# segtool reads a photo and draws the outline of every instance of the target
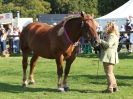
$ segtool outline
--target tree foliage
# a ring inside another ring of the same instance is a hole
[[[88,13],[94,13],[94,15],[99,16],[104,15],[112,11],[122,5],[128,1],[129,0],[48,0],[46,1],[50,2],[51,6],[51,10],[52,9],[50,13],[64,13],[77,12],[75,13],[82,11],[84,11]]]
[[[24,17],[31,17],[36,18],[36,15],[44,13],[49,13],[51,10],[50,3],[42,0],[5,0],[5,2],[0,2],[0,13],[12,12],[15,16],[15,13],[18,11],[20,11],[21,16]]]
[[[99,11],[98,15],[104,15],[114,10],[122,5],[128,1],[130,0],[98,0],[98,13]]]
[[[104,15],[112,11],[122,5],[129,0],[0,0],[0,13],[13,12],[14,15],[16,15],[16,11],[20,11],[21,17],[31,17],[36,18],[36,15],[44,13],[56,13],[60,14],[67,13],[73,13],[71,12],[77,13],[81,11],[84,11],[88,13],[94,13],[95,16],[99,16]]]
[[[46,0],[51,3],[51,7],[52,9],[51,13],[68,13],[73,12],[78,13],[76,12],[84,11],[88,13],[93,13],[97,14],[98,13],[97,6],[98,3],[96,2],[99,0]]]

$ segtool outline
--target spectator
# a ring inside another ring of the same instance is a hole
[[[133,16],[129,16],[129,26],[132,27],[133,23]]]
[[[132,48],[133,40],[133,33],[130,33],[129,39],[130,43],[130,47],[129,52],[132,52]],[[129,23],[130,31],[133,32],[133,16],[129,16],[129,20],[130,22]]]
[[[131,30],[131,27],[129,26],[130,22],[130,20],[128,19],[126,19],[125,29],[127,32]]]
[[[100,25],[98,25],[97,28],[97,32],[103,32],[103,27]]]
[[[123,32],[127,31],[125,30],[125,26],[123,25],[121,25],[120,31]]]
[[[11,24],[10,25],[9,23],[7,32],[9,39],[9,52],[12,53],[13,51],[13,28]]]
[[[119,40],[120,44],[119,42],[118,49],[118,53],[120,51],[123,46],[123,44],[126,44],[127,51],[130,52],[130,44],[129,37],[127,33],[123,33],[125,34],[121,34]]]
[[[19,53],[20,52],[19,39],[19,29],[15,27],[14,29],[13,27],[13,37],[14,35],[13,40],[13,53]]]
[[[0,41],[1,51],[3,56],[6,56],[7,52],[6,48],[6,44],[7,34],[3,26],[1,24],[0,33]]]

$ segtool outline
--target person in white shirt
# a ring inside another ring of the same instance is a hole
[[[13,37],[14,35],[13,40],[13,53],[19,53],[20,52],[19,39],[19,30],[16,26],[14,29],[13,27]]]
[[[9,53],[12,53],[13,51],[13,28],[11,24],[10,25],[9,23],[7,32],[9,39]]]
[[[7,52],[6,48],[6,44],[7,34],[4,27],[2,25],[0,28],[0,44],[1,48],[0,48],[3,56],[5,56]]]
[[[132,52],[132,48],[133,40],[133,16],[129,16],[130,24],[129,25],[131,29],[130,31],[132,31],[132,33],[130,33],[130,39],[129,37],[130,43],[131,43],[129,52]]]
[[[122,32],[126,31],[125,30],[125,26],[123,25],[121,25],[120,30]]]

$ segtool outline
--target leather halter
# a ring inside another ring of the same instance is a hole
[[[77,46],[77,42],[72,42],[72,41],[68,35],[69,33],[66,31],[65,26],[65,25],[69,19],[76,18],[74,17],[76,16],[72,15],[68,17],[69,18],[65,20],[63,24],[64,33],[66,37],[67,40],[66,41],[71,42],[69,43],[74,45],[72,46]],[[84,26],[84,22],[82,20],[81,28]]]
[[[64,26],[63,29],[64,27],[64,33],[68,42],[70,42],[70,44],[74,44],[73,43],[70,39],[66,30]]]

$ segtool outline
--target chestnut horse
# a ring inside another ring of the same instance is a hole
[[[76,48],[75,43],[79,40],[81,36],[85,36],[88,40],[90,40],[92,44],[95,44],[95,40],[96,42],[98,38],[98,35],[96,31],[96,28],[95,21],[92,16],[86,14],[82,12],[80,13],[82,14],[73,16],[72,15],[65,18],[64,19],[64,20],[55,26],[51,26],[45,23],[42,23],[36,22],[28,24],[22,31],[22,32],[20,35],[20,42],[22,53],[22,57],[23,77],[23,86],[25,86],[28,84],[32,84],[36,81],[34,81],[33,73],[36,62],[39,57],[39,56],[45,58],[51,59],[55,59],[57,65],[58,85],[58,89],[61,91],[66,91],[68,88],[67,83],[67,79],[71,65],[75,59],[76,57],[76,52],[77,46]],[[28,55],[32,50],[33,54],[33,55],[30,61],[30,71],[28,80],[27,81],[26,73],[28,62]],[[62,66],[64,61],[66,61],[66,65],[64,69],[63,71],[63,66]],[[63,72],[64,70],[64,79],[62,79]]]

